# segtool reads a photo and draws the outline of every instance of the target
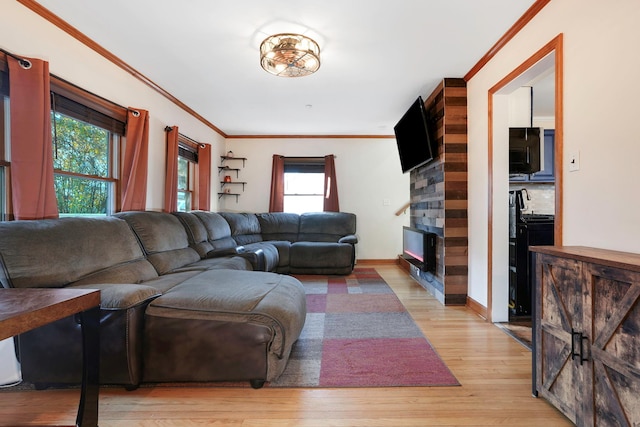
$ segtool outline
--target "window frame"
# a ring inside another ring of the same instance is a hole
[[[122,135],[110,131],[102,127],[84,121],[78,118],[69,116],[61,112],[52,110],[53,116],[57,113],[62,114],[70,118],[104,130],[107,134],[108,142],[108,151],[107,156],[108,168],[107,175],[103,176],[74,172],[62,169],[54,168],[54,181],[56,176],[85,179],[106,183],[111,186],[108,190],[108,203],[106,209],[105,215],[110,215],[120,210],[121,201],[120,200],[120,182],[118,174],[119,166],[121,162],[117,161],[121,150],[121,143]],[[61,213],[61,215],[70,216],[75,216],[75,213]],[[56,126],[55,125],[52,118],[52,126]],[[55,145],[55,140],[51,142]]]
[[[187,137],[179,133],[178,138],[178,165],[181,159],[182,159],[188,162],[186,188],[182,190],[179,186],[180,179],[178,175],[177,184],[177,200],[180,200],[179,194],[183,193],[188,196],[188,206],[185,206],[185,210],[188,211],[193,210],[195,198],[197,197],[196,178],[198,163],[198,144],[193,142]],[[179,212],[179,206],[177,208]]]
[[[325,157],[284,157],[284,164],[283,178],[284,182],[283,207],[283,212],[293,212],[286,210],[287,200],[296,197],[309,197],[311,196],[320,198],[320,206],[322,207],[324,203],[324,180],[326,179],[325,172]],[[319,193],[287,193],[287,173],[306,173],[323,174],[323,187],[321,188]]]
[[[127,109],[117,105],[55,76],[51,76],[52,114],[59,113],[79,121],[98,127],[107,131],[109,136],[108,171],[107,177],[77,173],[59,169],[54,169],[54,175],[87,179],[105,182],[114,187],[110,191],[106,215],[121,211],[121,185],[120,176],[123,148],[125,142]],[[54,123],[52,119],[52,128]]]

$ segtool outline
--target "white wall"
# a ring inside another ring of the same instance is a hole
[[[305,139],[227,139],[227,150],[233,151],[235,157],[247,157],[246,166],[240,172],[240,180],[248,183],[245,190],[236,203],[235,197],[225,197],[220,207],[228,211],[255,212],[268,212],[270,184],[273,154],[289,156],[320,156],[335,154],[340,210],[356,214],[359,243],[357,247],[357,259],[395,259],[402,251],[402,225],[409,225],[409,215],[394,215],[409,199],[409,175],[401,172],[395,139],[363,139],[309,138]],[[242,165],[237,160],[234,165]],[[390,204],[384,204],[385,198]],[[231,174],[235,181],[235,173]]]
[[[123,106],[147,109],[150,113],[150,144],[147,209],[162,210],[164,196],[165,126],[177,125],[181,134],[213,146],[212,193],[212,210],[239,210],[261,212],[268,211],[269,186],[271,173],[271,156],[275,153],[291,156],[311,156],[333,154],[338,156],[336,162],[341,210],[356,213],[360,242],[357,255],[359,259],[393,259],[401,252],[401,228],[409,223],[408,215],[395,216],[394,212],[409,200],[409,176],[401,174],[395,139],[284,139],[226,140],[211,129],[125,71],[116,66],[15,1],[5,1],[2,5],[0,32],[0,47],[13,53],[47,60],[52,74]],[[246,169],[241,172],[242,180],[249,182],[237,205],[233,196],[218,200],[219,178],[216,167],[221,157],[228,150],[233,150],[236,156],[249,158]],[[384,198],[389,200],[388,206],[383,205]]]
[[[532,126],[531,87],[527,86],[522,86],[508,95],[508,106],[509,110],[508,115],[508,123],[509,127],[528,127]]]
[[[87,90],[125,107],[131,107],[149,110],[150,117],[149,166],[147,200],[147,209],[162,210],[164,197],[165,139],[164,126],[178,125],[180,133],[196,140],[210,144],[215,158],[224,151],[224,138],[164,97],[125,71],[113,64],[15,1],[3,1],[0,17],[0,47],[15,54],[42,59],[48,61],[51,74],[55,75]],[[212,210],[216,210],[216,186],[212,183]]]
[[[637,71],[640,66],[640,56],[635,54],[640,34],[637,18],[640,14],[640,3],[636,0],[619,0],[615,2],[603,2],[599,0],[553,0],[468,83],[469,179],[469,296],[482,304],[487,304],[487,281],[488,167],[487,163],[488,107],[488,90],[533,54],[559,34],[564,33],[564,187],[563,244],[568,245],[584,245],[639,253],[640,249],[640,200],[637,184],[640,180],[640,169],[637,165],[640,154],[640,139],[636,123],[640,113],[640,88]],[[494,140],[496,161],[494,180],[503,179],[508,164],[497,162],[507,148],[505,138]],[[581,168],[578,172],[567,172],[568,157],[572,151],[579,151]],[[507,226],[501,222],[494,219],[494,229]],[[495,181],[497,189],[502,185]]]

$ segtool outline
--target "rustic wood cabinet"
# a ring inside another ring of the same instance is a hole
[[[532,247],[536,262],[536,272],[534,334],[534,393],[548,400],[578,426],[640,426],[640,255],[585,247]]]

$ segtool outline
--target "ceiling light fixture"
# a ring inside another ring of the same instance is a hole
[[[299,77],[309,75],[318,70],[320,66],[320,49],[317,43],[312,39],[299,34],[286,33],[272,35],[266,38],[260,45],[260,60],[262,68],[266,71],[277,76],[288,77]]]

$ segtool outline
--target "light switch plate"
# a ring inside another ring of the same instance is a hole
[[[568,168],[570,172],[577,171],[580,169],[580,158],[579,151],[571,151],[569,157],[569,168]]]

